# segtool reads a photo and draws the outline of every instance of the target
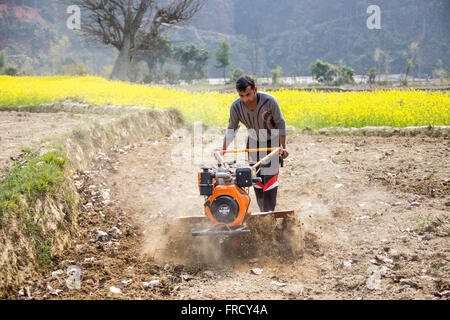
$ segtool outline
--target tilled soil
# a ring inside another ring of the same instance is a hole
[[[38,144],[41,140],[49,137],[67,133],[93,122],[104,123],[118,117],[117,116],[88,114],[74,114],[69,112],[47,113],[37,113],[10,111],[2,111],[0,114],[0,146],[2,151],[0,154],[0,176],[4,175],[9,169],[14,160],[21,160],[16,157],[24,147],[29,147],[34,144]]]
[[[187,227],[174,222],[175,217],[203,214],[203,198],[198,194],[197,173],[201,163],[175,162],[174,149],[191,144],[187,137],[173,137],[110,150],[107,154],[98,154],[91,171],[79,172],[74,178],[78,189],[83,198],[79,235],[73,247],[55,261],[55,270],[22,288],[16,296],[22,299],[306,299],[450,299],[449,237],[450,233],[450,165],[449,160],[450,140],[442,138],[370,137],[326,137],[295,134],[288,137],[289,157],[281,171],[277,210],[293,209],[301,223],[305,246],[302,257],[280,257],[273,254],[273,250],[259,250],[258,255],[248,255],[222,247],[216,241],[192,238]],[[68,289],[68,266],[78,266],[81,272],[80,288]],[[252,191],[251,211],[259,211]],[[199,255],[185,255],[193,248],[198,249]],[[204,164],[215,165],[212,157],[204,160]],[[171,239],[183,240],[174,247]]]

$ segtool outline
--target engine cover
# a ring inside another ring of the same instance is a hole
[[[222,195],[214,199],[212,203],[210,208],[212,216],[220,223],[224,223],[227,224],[233,222],[238,217],[239,211],[239,205],[237,201],[233,197],[226,195]]]
[[[236,227],[242,225],[247,218],[247,212],[250,201],[250,199],[246,192],[234,184],[229,184],[227,185],[219,185],[215,186],[213,193],[207,200],[205,203],[205,212],[209,219],[215,224],[222,223],[220,224],[225,224],[229,227]]]

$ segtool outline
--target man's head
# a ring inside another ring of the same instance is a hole
[[[257,107],[257,87],[254,80],[252,78],[248,76],[244,76],[237,80],[236,84],[236,88],[241,100],[248,108],[253,109]]]

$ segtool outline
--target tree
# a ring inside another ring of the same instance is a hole
[[[277,86],[279,78],[283,75],[281,66],[278,66],[278,67],[272,70],[271,69],[272,84]]]
[[[75,68],[74,73],[77,76],[87,76],[90,72],[90,71],[86,66],[84,63],[78,63]]]
[[[403,85],[407,85],[408,84],[408,80],[407,78],[409,73],[413,66],[413,59],[411,58],[412,59],[407,59],[406,64],[407,64],[406,68],[405,77],[401,82]]]
[[[219,69],[223,67],[224,73],[224,80],[226,80],[226,68],[231,64],[230,55],[230,44],[225,39],[220,42],[220,43],[218,48],[216,52],[216,63],[215,67]]]
[[[342,65],[340,61],[335,63],[335,65],[331,65],[330,63],[321,61],[322,60],[317,60],[310,65],[310,70],[313,78],[320,82],[324,82],[328,84],[338,85],[345,84],[355,84],[354,77],[355,73],[353,69],[344,65]]]
[[[152,50],[155,41],[166,27],[182,23],[191,19],[203,6],[205,0],[108,0],[75,0],[69,2],[78,6],[82,9],[83,22],[81,26],[82,33],[86,36],[107,45],[114,46],[119,52],[110,78],[122,80],[126,79],[130,63],[137,52],[143,50]]]
[[[250,39],[252,40],[248,40],[248,42],[244,47],[244,51],[248,60],[249,60],[251,69],[251,74],[253,75],[257,75],[259,70],[259,67],[261,51],[259,43],[259,39]]]
[[[6,50],[2,50],[1,52],[0,50],[0,74],[3,74],[11,76],[17,76],[19,72],[16,66],[8,65],[8,63],[6,55]]]
[[[391,70],[390,65],[391,67],[391,63],[395,60],[390,56],[391,55],[387,52],[384,53],[385,71],[385,80],[388,81],[388,75],[390,74]]]
[[[73,64],[63,65],[60,69],[60,73],[65,75],[78,76],[87,76],[90,72],[90,71],[86,66],[84,63],[78,63],[77,65]]]
[[[17,76],[18,74],[18,69],[14,66],[9,66],[5,68],[4,71],[5,74],[11,76]]]
[[[51,44],[49,55],[50,61],[50,66],[53,74],[59,73],[61,71],[61,67],[64,65],[70,64],[71,63],[67,63],[70,45],[70,44],[69,40],[67,36],[65,36],[61,38],[61,40],[56,44]]]
[[[150,73],[150,70],[147,63],[143,60],[141,60],[137,61],[133,59],[133,60],[130,64],[128,77],[130,82],[136,82],[140,83],[145,81]]]
[[[439,68],[435,68],[434,70],[433,68],[433,76],[439,78],[441,83],[443,84],[448,82],[449,79],[450,81],[450,69]]]
[[[189,81],[189,82],[195,79],[200,79],[205,77],[205,73],[204,68],[206,64],[209,57],[209,52],[205,49],[198,48],[192,44],[185,47],[176,47],[174,50],[174,58],[182,65],[180,72],[180,78]]]
[[[337,74],[337,72],[336,68],[327,62],[324,62],[319,59],[310,65],[310,70],[312,77],[318,81],[319,82],[324,82],[328,84],[332,82],[334,78]]]
[[[34,74],[33,61],[33,59],[29,57],[26,57],[20,71],[21,74],[25,76],[30,76]]]
[[[412,42],[409,47],[410,52],[412,61],[412,64],[418,64],[419,70],[419,75],[420,73],[420,65],[422,61],[421,60],[421,56],[418,56],[418,54],[420,50],[419,43],[417,42]]]
[[[413,67],[416,56],[419,49],[419,46],[417,42],[412,42],[409,47],[409,49],[411,57],[406,59],[406,68],[405,77],[402,81],[401,80],[402,84],[407,85],[408,81],[407,78],[409,73]]]
[[[239,79],[245,75],[244,71],[241,68],[237,67],[232,70],[230,74],[230,79],[232,83],[236,83],[238,79]]]
[[[377,69],[374,67],[368,70],[369,84],[375,84],[375,81],[377,73]]]
[[[1,50],[3,51],[0,51],[0,73],[2,69],[6,67],[6,63],[7,63],[5,50]]]
[[[376,48],[374,53],[374,57],[373,58],[376,64],[377,70],[381,70],[381,61],[384,54],[384,53],[380,48]]]
[[[354,84],[355,82],[354,78],[355,72],[352,68],[345,66],[340,66],[339,69],[339,77],[338,82],[341,84]]]
[[[153,45],[151,50],[144,50],[137,52],[134,58],[137,62],[143,60],[146,62],[150,72],[162,71],[165,64],[173,55],[173,49],[171,41],[167,35],[160,35],[153,41]]]

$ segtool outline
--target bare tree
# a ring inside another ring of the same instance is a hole
[[[105,44],[114,46],[119,52],[111,77],[114,79],[125,80],[127,75],[130,62],[138,50],[151,50],[154,43],[164,28],[173,25],[180,24],[189,20],[200,10],[206,0],[75,0],[70,3],[80,6],[82,13],[82,22],[81,31],[88,37]]]

